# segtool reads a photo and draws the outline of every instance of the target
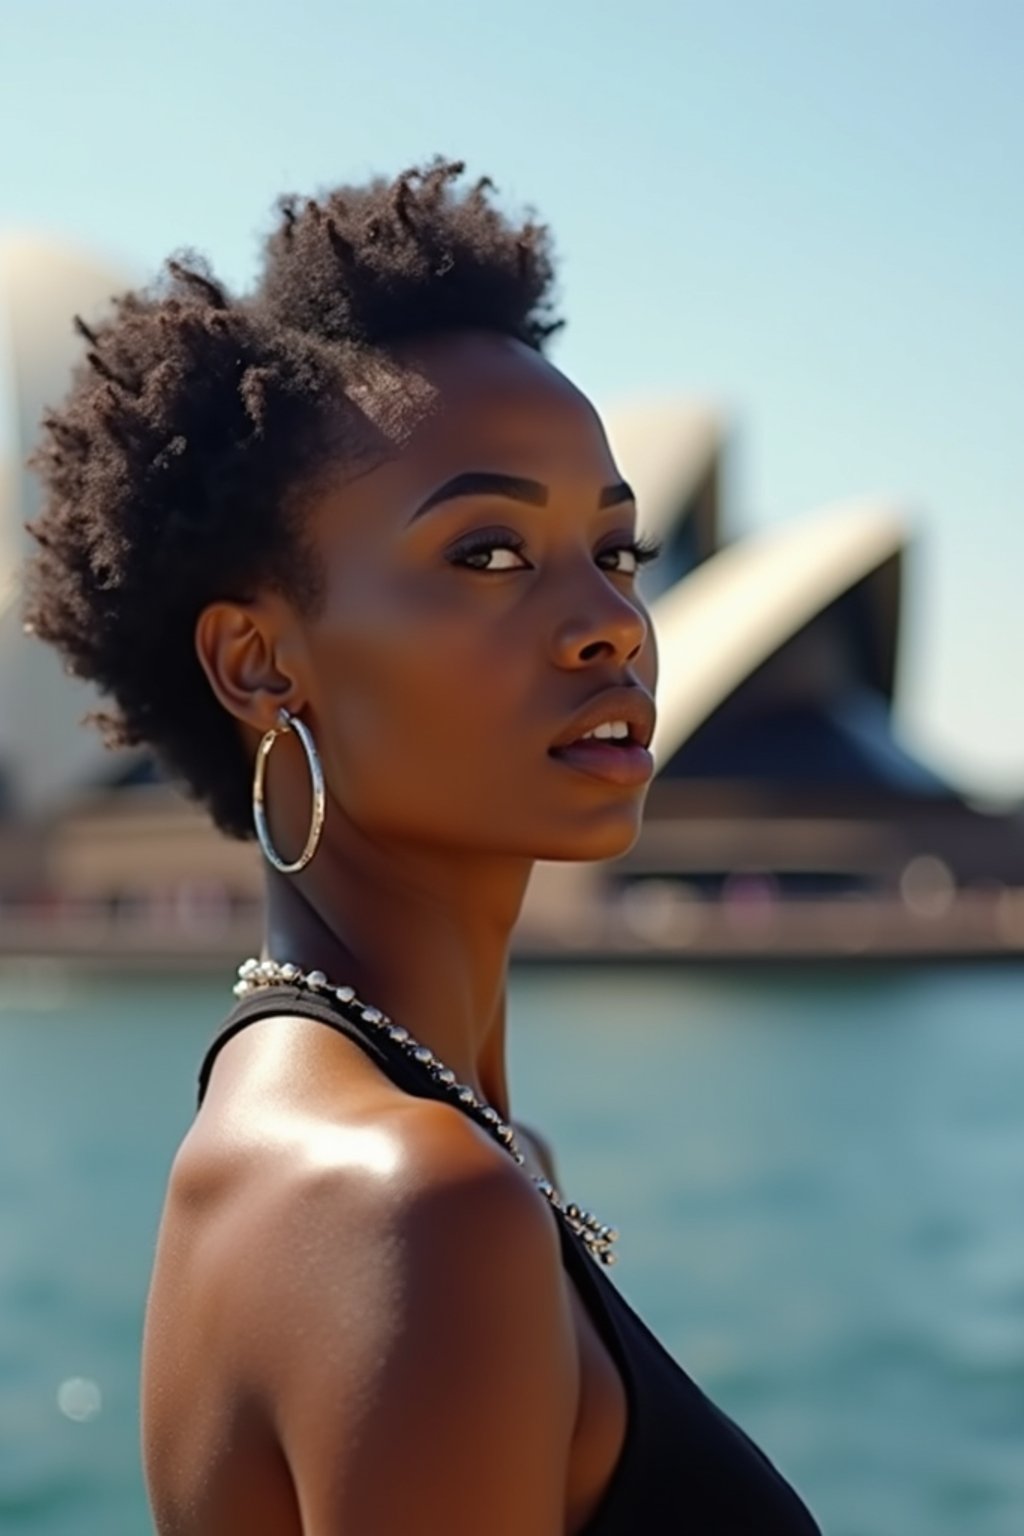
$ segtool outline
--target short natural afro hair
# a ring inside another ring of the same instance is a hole
[[[359,451],[358,414],[345,392],[362,368],[408,337],[474,327],[512,336],[539,352],[563,322],[551,314],[553,270],[548,229],[531,218],[514,225],[491,204],[487,176],[462,192],[453,187],[465,164],[437,157],[425,165],[307,199],[282,197],[279,226],[267,241],[262,274],[250,294],[232,297],[194,252],[177,256],[151,286],[113,299],[113,313],[98,324],[74,323],[89,345],[61,408],[44,416],[42,443],[30,461],[44,484],[43,510],[27,527],[40,547],[25,568],[24,628],[57,647],[69,673],[92,680],[119,708],[89,712],[109,748],[144,744],[227,836],[253,837],[250,772],[236,724],[214,695],[194,649],[195,624],[204,606],[218,598],[246,601],[261,587],[273,587],[317,614],[321,580],[302,535],[303,500],[326,468],[353,462]]]

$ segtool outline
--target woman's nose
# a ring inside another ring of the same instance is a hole
[[[637,603],[624,593],[616,590],[605,577],[602,590],[591,588],[585,595],[581,593],[571,612],[555,625],[553,640],[554,659],[559,666],[570,669],[585,666],[597,659],[612,659],[620,664],[634,660],[641,652],[649,639],[649,620]]]

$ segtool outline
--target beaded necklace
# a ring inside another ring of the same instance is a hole
[[[469,1110],[505,1148],[520,1166],[525,1162],[512,1126],[505,1122],[494,1108],[483,1103],[469,1085],[458,1082],[455,1074],[428,1048],[417,1042],[405,1027],[392,1021],[387,1014],[360,999],[352,986],[334,986],[320,969],[304,972],[295,963],[249,958],[238,967],[239,980],[233,987],[234,996],[242,998],[264,987],[283,984],[307,990],[356,1013],[361,1020],[383,1033],[426,1071],[430,1077]],[[547,1178],[531,1176],[536,1186],[585,1244],[594,1257],[609,1267],[618,1260],[610,1248],[619,1235],[617,1230],[600,1222],[594,1215],[573,1203],[563,1204],[553,1184]]]

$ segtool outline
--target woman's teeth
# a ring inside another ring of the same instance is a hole
[[[612,739],[621,740],[629,737],[629,727],[627,723],[622,721],[614,721],[602,724],[590,731],[579,739],[584,740],[593,738],[602,739]]]

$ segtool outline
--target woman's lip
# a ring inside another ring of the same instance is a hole
[[[654,762],[651,752],[637,743],[618,745],[595,739],[577,741],[564,747],[550,749],[548,755],[572,768],[611,783],[631,787],[643,784],[653,776]]]

